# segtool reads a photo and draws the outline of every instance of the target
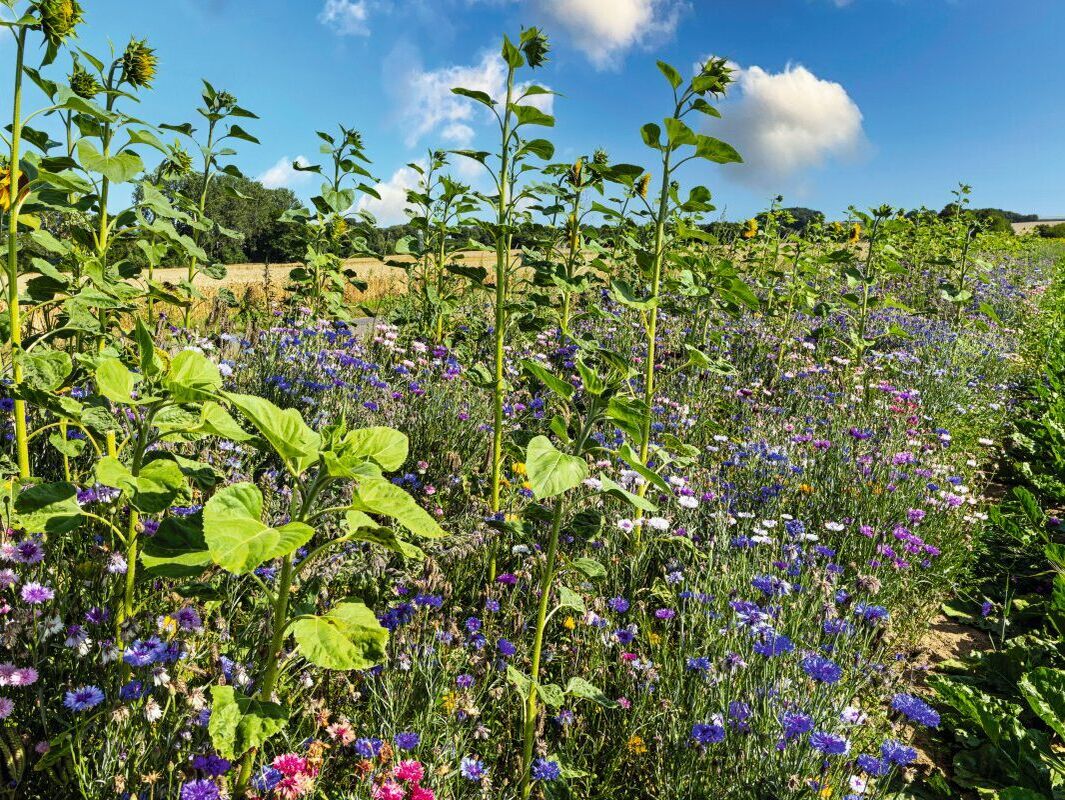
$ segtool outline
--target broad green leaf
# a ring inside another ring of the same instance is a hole
[[[623,280],[616,279],[611,282],[612,295],[617,302],[630,308],[643,311],[655,308],[658,304],[658,298],[639,298],[630,284]]]
[[[83,138],[78,141],[77,148],[79,161],[88,171],[101,174],[113,183],[125,183],[144,170],[144,165],[139,155],[131,151],[124,151],[115,155],[107,156],[102,155],[88,139]]]
[[[321,442],[321,436],[308,426],[296,409],[281,409],[269,401],[256,396],[231,393],[225,393],[225,397],[242,413],[263,436],[282,459],[292,474],[298,476],[315,463],[318,459]]]
[[[421,549],[400,539],[391,528],[379,525],[371,518],[361,511],[348,511],[345,516],[345,521],[349,532],[347,535],[351,540],[362,541],[382,546],[412,560],[424,560],[425,554]]]
[[[578,677],[572,677],[567,684],[566,689],[566,694],[574,697],[587,699],[605,708],[615,708],[619,705],[616,701],[612,700],[601,690],[586,680]]]
[[[416,535],[425,538],[440,538],[446,534],[427,511],[422,508],[405,490],[385,479],[379,478],[366,478],[359,481],[353,493],[351,509],[390,517]]]
[[[324,615],[299,617],[291,625],[291,630],[302,656],[315,665],[332,670],[365,670],[382,663],[386,658],[385,648],[388,641],[388,630],[381,626],[373,612],[361,602],[346,600],[340,602]]]
[[[645,511],[653,512],[657,510],[657,506],[653,503],[645,498],[626,490],[610,478],[601,474],[598,478],[601,484],[601,491],[605,494],[613,496],[624,501],[633,507]]]
[[[696,156],[703,159],[722,164],[727,163],[743,163],[741,155],[730,145],[713,137],[699,134],[696,138]]]
[[[408,457],[409,442],[406,435],[389,427],[379,426],[354,430],[348,433],[343,440],[343,455],[353,454],[361,458],[373,461],[386,471],[394,471],[400,469]]]
[[[522,359],[521,364],[524,370],[555,393],[566,399],[571,398],[575,390],[571,384],[555,375],[543,366],[535,361],[528,359]]]
[[[534,495],[540,500],[551,498],[578,486],[589,474],[588,466],[584,459],[559,452],[546,436],[540,435],[533,438],[528,445],[525,461],[529,479]]]
[[[586,606],[582,597],[572,590],[564,586],[559,586],[559,606],[563,608],[570,608],[582,614],[586,612]]]
[[[618,450],[618,454],[625,463],[647,481],[663,492],[668,494],[672,494],[672,489],[665,479],[652,470],[643,465],[637,452],[628,443],[624,443]]]
[[[536,688],[537,694],[545,705],[551,708],[559,708],[565,703],[565,693],[561,687],[553,683],[551,684],[537,684]]]
[[[134,476],[129,469],[116,458],[106,455],[97,463],[95,472],[97,483],[119,489],[127,494],[133,506],[144,513],[159,513],[170,507],[178,498],[187,494],[188,488],[183,474],[180,468],[175,462],[168,459],[157,459],[143,465],[138,475]]]
[[[71,483],[50,483],[31,486],[21,491],[15,499],[14,507],[18,517],[18,524],[30,533],[64,533],[76,529],[82,522],[81,509],[77,502],[77,488]]]
[[[523,700],[527,700],[532,689],[532,683],[531,679],[511,664],[507,664],[506,671],[506,678],[517,690],[520,696]]]
[[[214,749],[225,758],[234,759],[254,748],[258,748],[271,737],[283,730],[288,723],[289,711],[278,704],[260,701],[239,693],[231,686],[216,686],[211,686],[212,706],[208,729]]]
[[[657,63],[658,69],[663,73],[673,89],[677,89],[682,84],[683,79],[679,71],[669,64],[660,60]]]
[[[304,523],[292,522],[277,528],[272,528],[261,521],[263,498],[258,488],[252,483],[236,483],[223,488],[208,501],[203,512],[204,537],[214,562],[230,572],[245,575],[267,561],[288,555],[308,542],[314,534],[314,529]]]
[[[72,363],[69,355],[61,351],[43,349],[29,352],[19,351],[15,356],[22,369],[23,375],[23,381],[31,387],[40,391],[51,392],[61,387],[72,369]]]
[[[138,402],[131,397],[136,384],[141,378],[129,370],[118,359],[108,357],[100,360],[97,365],[95,379],[99,394],[116,403],[127,405],[132,405]]]
[[[1020,692],[1034,712],[1054,731],[1060,739],[1065,740],[1065,670],[1055,669],[1048,667],[1041,667],[1024,674],[1018,683]]]
[[[143,539],[140,557],[143,567],[148,574],[174,578],[199,576],[212,561],[203,532],[202,512],[187,516],[169,516],[162,521],[155,535]]]
[[[194,350],[185,350],[175,356],[163,381],[173,400],[180,403],[194,403],[214,399],[222,385],[222,379],[217,366],[201,353]]]
[[[605,567],[598,561],[594,559],[586,557],[580,557],[569,562],[570,566],[576,569],[586,577],[591,580],[597,580],[607,577],[607,572]]]

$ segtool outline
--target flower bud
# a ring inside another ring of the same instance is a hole
[[[153,49],[149,47],[146,40],[139,40],[131,39],[123,55],[123,74],[125,81],[136,87],[149,87],[155,77],[158,60]]]
[[[40,22],[40,28],[49,44],[53,46],[58,46],[74,33],[75,29],[83,20],[83,9],[77,0],[42,0],[37,5]]]

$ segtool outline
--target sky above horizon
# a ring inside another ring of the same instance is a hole
[[[638,128],[669,113],[670,89],[654,64],[659,57],[687,73],[708,54],[726,57],[737,65],[737,82],[706,132],[731,142],[745,158],[745,165],[692,165],[681,178],[710,187],[720,216],[743,219],[766,207],[773,196],[841,218],[850,204],[943,207],[959,180],[973,185],[973,204],[1053,217],[1065,215],[1065,83],[1059,76],[1065,2],[1055,0],[840,0],[314,0],[81,0],[87,9],[79,46],[103,56],[110,40],[120,50],[132,35],[147,38],[160,57],[158,80],[136,113],[152,123],[192,120],[202,76],[262,117],[246,125],[262,145],[241,144],[236,163],[247,174],[306,197],[316,189],[317,177],[290,169],[293,159],[317,159],[316,132],[344,124],[362,131],[383,201],[368,204],[383,225],[403,221],[403,198],[415,175],[403,165],[423,157],[429,148],[492,147],[492,129],[484,112],[449,92],[454,84],[498,92],[504,76],[498,54],[503,32],[515,39],[523,25],[538,25],[552,38],[550,61],[530,76],[561,94],[554,99],[556,159],[567,161],[602,146],[615,160],[652,166],[654,154],[642,145]],[[479,165],[452,158],[458,177],[484,187]],[[0,57],[12,55],[5,40]],[[10,88],[0,98],[10,105]]]

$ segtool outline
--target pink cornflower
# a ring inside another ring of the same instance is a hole
[[[395,766],[394,777],[401,781],[416,784],[420,783],[424,776],[424,769],[420,762],[416,760],[405,760],[400,762]]]
[[[375,787],[372,793],[373,800],[404,800],[404,791],[400,785],[392,781],[388,781]]]
[[[412,788],[410,795],[409,800],[435,800],[435,795],[433,791],[426,787],[416,786]]]
[[[280,772],[287,777],[291,777],[309,772],[307,760],[292,753],[288,753],[276,756],[271,765]]]

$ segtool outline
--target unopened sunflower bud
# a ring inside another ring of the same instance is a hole
[[[73,34],[76,28],[83,20],[83,9],[77,0],[42,0],[37,5],[41,30],[50,45],[57,46]]]
[[[546,62],[549,49],[549,44],[546,36],[537,28],[533,27],[525,30],[521,33],[520,47],[523,52],[530,67],[535,68],[541,66]]]
[[[123,55],[123,68],[124,78],[127,82],[136,87],[149,87],[155,77],[158,60],[153,49],[149,47],[146,40],[139,40],[131,39]]]
[[[69,77],[69,82],[71,90],[78,96],[84,99],[92,99],[104,89],[95,76],[81,67],[79,63],[75,61],[72,73]]]

